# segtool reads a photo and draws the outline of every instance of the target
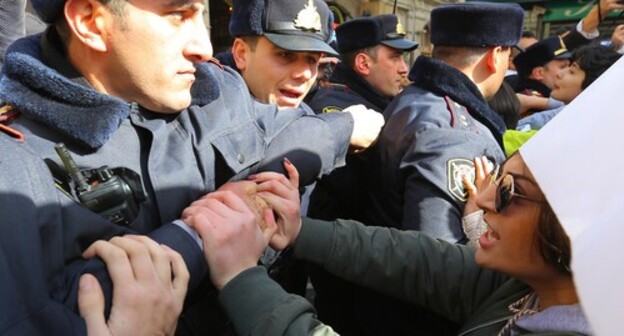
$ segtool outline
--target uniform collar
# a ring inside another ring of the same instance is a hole
[[[419,56],[411,69],[409,79],[414,81],[414,85],[430,91],[438,95],[450,97],[452,100],[467,108],[471,116],[488,128],[499,144],[502,148],[502,135],[505,131],[505,124],[501,117],[488,106],[483,96],[476,86],[465,74],[441,61],[433,58]]]
[[[361,76],[348,66],[342,63],[338,63],[337,67],[331,77],[330,82],[346,85],[353,91],[357,93],[362,97],[374,105],[379,109],[379,112],[383,112],[391,100],[382,95],[374,88]]]

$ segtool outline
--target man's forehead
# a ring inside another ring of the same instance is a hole
[[[302,54],[311,56],[316,57],[320,57],[324,56],[324,53],[320,52],[310,51],[300,51],[285,49],[280,47],[276,45],[265,37],[262,37],[270,46],[272,50],[296,54]]]
[[[200,0],[141,0],[143,1],[147,1],[155,3],[165,7],[170,7],[174,8],[183,7],[188,7],[192,6],[196,4],[204,4],[204,1]]]

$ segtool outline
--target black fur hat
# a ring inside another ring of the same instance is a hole
[[[440,6],[433,9],[430,21],[431,43],[435,45],[452,46],[512,46],[517,44],[522,32],[524,15],[524,11],[520,5],[508,3],[504,4],[481,2],[466,3]]]
[[[323,52],[332,55],[338,54],[329,44],[333,31],[333,16],[326,3],[321,0],[233,0],[233,11],[229,27],[230,34],[235,37],[244,36],[264,36],[280,48],[293,51]]]
[[[418,47],[418,43],[404,38],[406,34],[396,15],[388,14],[359,18],[348,21],[340,25],[336,30],[336,35],[338,44],[338,48],[341,53],[345,53],[366,48],[380,44],[383,44],[395,49],[409,51],[416,49]]]

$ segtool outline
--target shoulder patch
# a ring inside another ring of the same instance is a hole
[[[470,180],[474,180],[475,176],[474,165],[474,161],[461,158],[447,160],[447,188],[449,193],[454,197],[462,202],[467,202],[467,193],[462,182],[462,176],[467,175]]]
[[[340,112],[344,109],[341,108],[336,106],[327,106],[322,109],[322,113]]]

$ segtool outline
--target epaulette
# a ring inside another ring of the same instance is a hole
[[[4,132],[10,136],[15,138],[19,141],[24,141],[25,137],[22,133],[8,126],[19,114],[19,111],[12,106],[7,104],[0,107],[0,131]]]

